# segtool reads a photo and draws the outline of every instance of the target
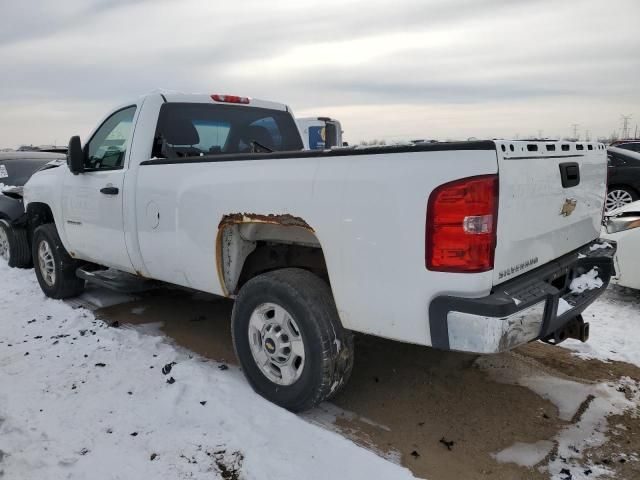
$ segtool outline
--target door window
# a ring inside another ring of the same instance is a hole
[[[86,147],[85,170],[111,170],[123,168],[127,144],[130,136],[134,116],[136,109],[135,105],[118,111],[113,114],[102,124],[88,143]]]

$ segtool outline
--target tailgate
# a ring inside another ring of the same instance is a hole
[[[552,142],[496,141],[499,177],[499,203],[493,284],[496,285],[549,262],[586,244],[599,237],[606,185],[607,159],[605,147],[597,142]]]

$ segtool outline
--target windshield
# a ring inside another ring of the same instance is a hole
[[[216,154],[229,154],[257,152],[302,150],[303,146],[297,127],[290,113],[284,111],[252,107],[211,104],[187,103],[164,103],[161,108],[155,135],[152,156],[159,158],[177,158]]]

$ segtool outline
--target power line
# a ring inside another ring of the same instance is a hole
[[[576,141],[577,140],[579,139],[578,130],[579,124],[575,123],[573,124],[571,124],[571,125],[573,129],[573,137]]]
[[[629,125],[629,121],[632,117],[632,115],[621,115],[622,123],[622,139],[626,139],[630,137]]]

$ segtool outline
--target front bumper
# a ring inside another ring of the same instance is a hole
[[[603,293],[615,271],[613,259],[616,251],[616,243],[599,239],[581,248],[545,265],[495,287],[489,296],[481,298],[464,298],[448,296],[435,297],[429,308],[429,317],[432,346],[442,349],[481,353],[496,353],[509,350],[533,340],[547,338],[580,314]],[[568,287],[573,279],[593,269],[597,270],[603,285],[574,295]]]

